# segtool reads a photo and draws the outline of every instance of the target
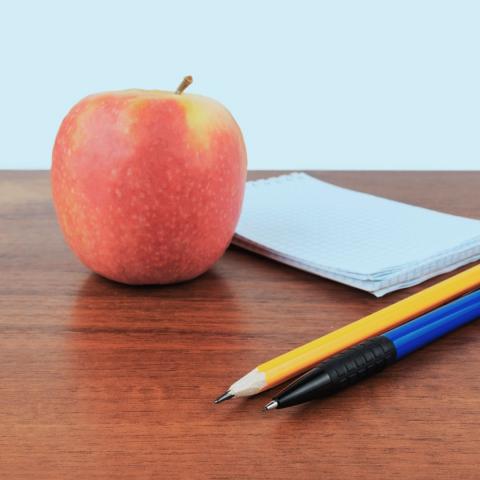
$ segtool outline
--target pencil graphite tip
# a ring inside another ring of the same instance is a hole
[[[265,404],[264,410],[267,411],[273,410],[277,408],[278,406],[278,402],[274,400],[273,400],[266,405]]]
[[[215,404],[218,404],[222,402],[230,399],[234,397],[234,395],[229,392],[231,391],[227,391],[221,395],[215,400],[214,401]]]

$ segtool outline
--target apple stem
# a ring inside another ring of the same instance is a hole
[[[175,92],[175,94],[182,94],[185,89],[191,84],[192,84],[193,80],[192,76],[188,75],[190,76],[185,76]]]

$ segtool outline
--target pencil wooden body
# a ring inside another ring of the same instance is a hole
[[[251,372],[232,385],[229,391],[235,396],[248,396],[253,395],[277,385],[302,373],[319,362],[339,352],[373,336],[380,334],[427,312],[480,286],[480,265],[477,265],[402,300],[308,343],[274,358],[256,367],[257,375],[252,376]],[[266,376],[264,383],[258,380],[262,373]],[[252,382],[248,383],[251,376]]]

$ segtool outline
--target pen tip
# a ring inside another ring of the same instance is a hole
[[[273,400],[266,405],[265,404],[264,410],[267,411],[269,411],[278,408],[278,402],[274,400]]]
[[[214,401],[215,404],[218,404],[222,402],[230,399],[234,397],[234,395],[229,392],[231,391],[227,391],[224,393],[215,400]]]

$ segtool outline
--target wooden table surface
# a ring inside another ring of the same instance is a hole
[[[212,401],[232,381],[265,360],[407,296],[422,287],[413,288],[377,299],[366,293],[289,268],[234,247],[206,275],[183,285],[156,287],[126,287],[103,279],[84,268],[64,244],[52,210],[48,172],[0,172],[0,479],[226,478],[365,479],[405,478],[434,479],[479,479],[480,471],[480,323],[473,323],[420,351],[369,380],[324,401],[266,414],[260,410],[272,395],[271,391],[249,400],[230,401],[214,407]],[[337,184],[456,214],[480,218],[480,173],[442,173],[318,172],[319,177]],[[268,176],[267,171],[250,177]]]

